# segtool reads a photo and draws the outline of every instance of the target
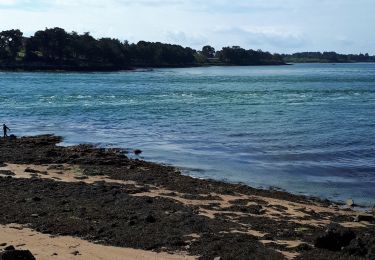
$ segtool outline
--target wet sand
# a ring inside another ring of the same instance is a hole
[[[370,214],[363,213],[332,202],[272,190],[259,190],[245,186],[209,180],[201,180],[182,175],[176,168],[138,160],[129,159],[123,151],[118,149],[103,149],[88,145],[69,147],[56,146],[62,139],[54,136],[40,136],[0,141],[0,211],[0,231],[8,236],[3,236],[0,243],[25,244],[21,248],[29,249],[41,259],[47,259],[41,252],[51,253],[51,245],[58,250],[57,254],[65,259],[87,259],[91,255],[101,259],[165,259],[189,259],[186,257],[206,259],[245,259],[250,256],[256,259],[345,259],[350,256],[356,259],[371,259],[373,246],[370,239],[375,234],[374,221]],[[356,233],[356,238],[339,250],[335,250],[315,246],[317,237],[322,237],[333,223]],[[79,241],[81,255],[72,255],[70,244]],[[25,234],[32,235],[22,243]],[[14,225],[23,229],[9,228]],[[351,245],[365,241],[362,245]]]

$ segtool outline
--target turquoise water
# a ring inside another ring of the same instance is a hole
[[[65,137],[65,145],[85,142],[98,144],[105,147],[141,148],[145,159],[180,166],[186,174],[198,177],[245,183],[255,187],[276,186],[297,193],[313,195],[336,200],[345,200],[351,196],[358,202],[368,205],[375,204],[375,64],[333,64],[317,65],[306,64],[280,67],[222,67],[171,69],[161,69],[150,71],[103,73],[0,73],[0,89],[1,121],[7,123],[16,135],[55,133]]]

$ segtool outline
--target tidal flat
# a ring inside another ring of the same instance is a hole
[[[133,250],[140,255],[154,253],[153,257],[163,259],[245,259],[348,259],[374,259],[375,220],[371,214],[329,201],[316,198],[296,195],[281,191],[256,189],[242,184],[231,184],[219,181],[199,179],[184,175],[175,167],[129,158],[122,149],[104,149],[92,145],[58,146],[63,138],[52,135],[45,135],[0,140],[0,212],[0,226],[6,236],[0,238],[0,243],[10,244],[16,241],[21,249],[27,249],[42,254],[42,243],[36,245],[29,240],[21,244],[23,231],[42,240],[43,235],[52,235],[48,243],[56,243],[55,252],[50,248],[47,252],[65,257],[80,257],[84,259],[99,247],[110,255],[117,250],[124,249]],[[71,242],[75,239],[81,241],[72,248],[62,249],[54,239],[61,236]],[[48,259],[41,254],[39,259]],[[12,241],[1,241],[9,237]]]

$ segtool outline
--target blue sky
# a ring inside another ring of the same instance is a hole
[[[302,51],[337,51],[343,53],[352,53],[367,52],[375,56],[375,34],[373,29],[375,24],[375,0],[190,0],[104,0],[100,1],[90,0],[0,0],[0,30],[19,28],[27,35],[33,34],[36,30],[58,26],[70,31],[84,32],[88,31],[96,37],[113,37],[134,42],[141,40],[156,41],[175,43],[199,49],[204,45],[209,44],[217,48],[225,46],[239,45],[246,48],[261,49],[276,52],[288,53]]]

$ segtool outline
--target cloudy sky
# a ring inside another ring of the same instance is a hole
[[[175,43],[199,49],[204,45],[209,44],[217,48],[225,46],[239,45],[248,48],[287,53],[302,51],[337,51],[343,53],[352,53],[367,52],[375,56],[375,0],[100,0],[0,0],[0,30],[15,28],[21,29],[27,35],[33,34],[36,30],[58,26],[70,31],[84,32],[88,31],[96,37],[113,37],[134,42],[141,40]]]

